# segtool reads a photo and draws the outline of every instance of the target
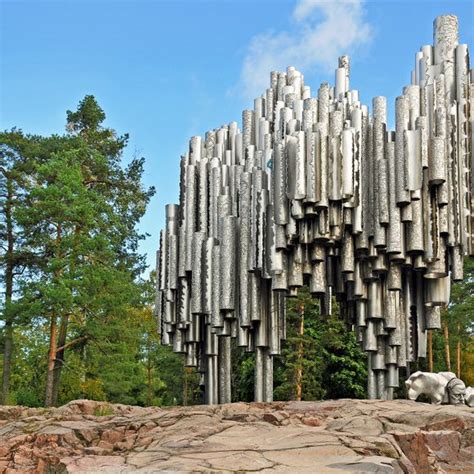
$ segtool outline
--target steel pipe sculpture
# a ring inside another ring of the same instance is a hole
[[[434,45],[425,46],[417,53],[411,83],[396,100],[396,131],[388,131],[386,97],[373,98],[372,114],[359,100],[358,91],[349,88],[349,57],[340,57],[333,88],[324,82],[314,98],[301,73],[289,66],[286,73],[272,72],[270,86],[255,102],[253,110],[244,110],[242,132],[234,122],[190,139],[189,152],[181,158],[180,205],[168,205],[158,253],[157,314],[163,343],[185,355],[186,365],[197,367],[204,378],[206,403],[223,403],[231,401],[231,338],[248,351],[255,351],[255,401],[271,401],[273,388],[273,357],[278,354],[286,334],[285,297],[294,296],[304,284],[320,302],[321,314],[331,314],[333,297],[340,303],[340,313],[368,355],[368,398],[391,398],[394,387],[399,386],[399,370],[426,353],[427,330],[440,328],[440,308],[449,302],[451,282],[463,279],[463,255],[473,253],[472,154],[474,106],[474,73],[469,68],[468,45],[458,43],[457,17],[449,15],[438,17],[434,23]]]

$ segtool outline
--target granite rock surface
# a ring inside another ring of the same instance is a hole
[[[0,407],[0,473],[84,473],[107,472],[121,473],[136,472],[227,472],[336,473],[359,472],[391,473],[474,472],[474,409],[466,406],[438,406],[404,400],[390,401],[346,400],[311,402],[236,403],[226,405],[159,408],[144,408],[84,400],[77,400],[58,408],[36,409],[13,406]]]

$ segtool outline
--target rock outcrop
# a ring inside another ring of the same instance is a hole
[[[144,408],[82,400],[77,400],[59,408],[47,409],[34,409],[22,407],[0,407],[0,473],[36,472],[40,473],[143,472],[204,472],[306,472],[319,473],[368,472],[387,473],[474,472],[474,410],[466,406],[437,406],[409,401],[347,400],[312,402],[237,403],[224,405],[160,408]]]

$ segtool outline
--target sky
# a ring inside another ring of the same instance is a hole
[[[179,158],[186,151],[189,138],[232,121],[241,122],[242,109],[252,107],[254,99],[267,88],[270,70],[282,70],[291,65],[303,72],[306,83],[315,93],[321,82],[333,82],[338,55],[351,55],[351,88],[359,90],[362,102],[370,106],[372,97],[382,95],[388,98],[389,116],[393,116],[393,102],[409,82],[415,54],[423,44],[432,44],[432,21],[438,15],[452,13],[459,17],[460,42],[472,48],[474,33],[474,2],[466,0],[437,1],[333,0],[182,0],[172,1],[150,0],[58,0],[54,1],[0,0],[0,129],[20,128],[25,132],[46,135],[65,132],[66,110],[73,109],[86,94],[93,94],[107,115],[105,125],[130,136],[130,144],[124,155],[124,163],[137,155],[146,157],[144,184],[156,187],[157,192],[140,224],[140,229],[151,235],[140,245],[150,267],[154,268],[160,228],[164,225],[164,205],[178,201]]]

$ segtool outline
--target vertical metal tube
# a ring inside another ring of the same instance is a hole
[[[221,336],[218,339],[219,352],[218,350],[218,369],[219,379],[218,383],[219,389],[219,403],[231,403],[231,337]]]
[[[264,402],[264,347],[255,347],[255,364],[254,397],[254,401],[259,402]]]

